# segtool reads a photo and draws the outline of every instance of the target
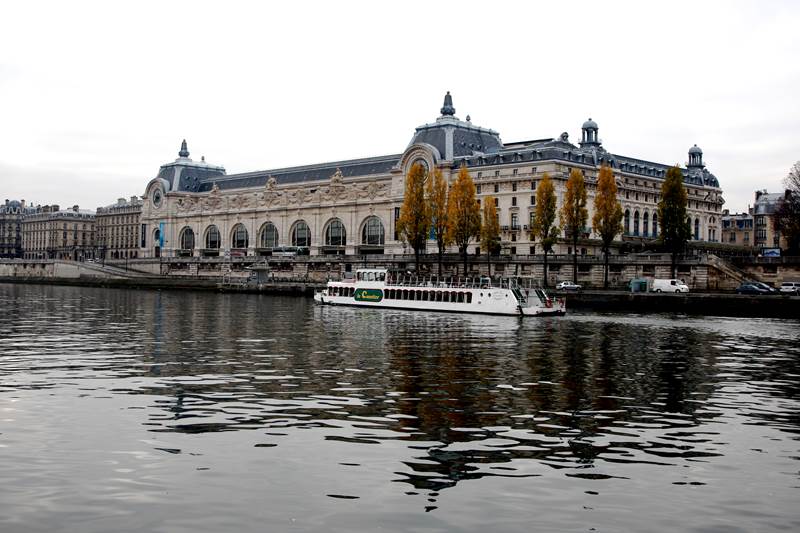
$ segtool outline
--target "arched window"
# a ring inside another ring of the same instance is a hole
[[[206,231],[205,241],[205,245],[206,249],[219,249],[221,245],[220,233],[216,226],[212,225]]]
[[[637,236],[639,235],[639,222],[640,218],[639,213],[640,212],[636,211],[634,213],[634,235]]]
[[[293,228],[291,235],[292,246],[305,247],[310,247],[310,230],[307,224],[302,220],[297,222]]]
[[[233,228],[232,235],[232,240],[233,248],[243,249],[248,247],[248,233],[246,229],[243,224],[238,224]]]
[[[643,215],[643,223],[642,232],[643,236],[647,237],[648,236],[649,228],[649,213],[645,212]]]
[[[260,235],[260,246],[263,248],[273,248],[278,246],[279,242],[279,237],[277,229],[273,223],[267,222],[262,228]]]
[[[180,237],[180,243],[181,249],[188,250],[193,250],[195,246],[195,238],[193,230],[189,227],[185,227],[181,232]]]
[[[367,218],[363,226],[361,243],[362,245],[377,246],[382,246],[385,242],[385,234],[383,225],[379,218],[375,216],[372,216]]]
[[[624,214],[624,234],[628,235],[629,233],[630,235],[630,211],[626,209],[625,213]]]
[[[657,238],[659,236],[658,229],[658,216],[655,212],[653,215],[652,226],[652,236]]]
[[[330,246],[345,246],[346,242],[346,234],[344,224],[338,219],[333,219],[328,225],[325,232],[325,245]]]
[[[694,239],[699,241],[700,237],[699,220],[700,219],[696,218],[694,224]]]

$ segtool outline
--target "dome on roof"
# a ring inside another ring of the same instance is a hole
[[[701,154],[703,153],[701,149],[695,144],[694,145],[694,146],[690,148],[688,153],[691,154]]]
[[[595,122],[590,118],[585,122],[583,123],[582,128],[583,129],[598,129],[598,126],[596,122]]]

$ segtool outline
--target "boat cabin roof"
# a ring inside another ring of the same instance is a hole
[[[356,272],[356,281],[378,281],[382,282],[386,281],[387,277],[387,269],[358,269]]]

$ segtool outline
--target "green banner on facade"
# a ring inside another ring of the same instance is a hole
[[[357,301],[380,302],[383,298],[383,294],[382,290],[378,289],[357,289],[355,292],[355,300]]]

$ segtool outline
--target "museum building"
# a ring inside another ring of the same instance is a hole
[[[277,251],[308,253],[312,255],[411,253],[395,230],[404,194],[404,177],[414,163],[441,170],[445,178],[452,182],[462,165],[466,165],[476,185],[479,200],[490,195],[496,198],[504,252],[514,254],[534,254],[542,251],[530,234],[537,185],[546,172],[553,179],[560,208],[570,170],[579,169],[586,176],[590,222],[596,181],[601,164],[611,166],[617,181],[624,216],[622,240],[649,240],[658,237],[657,206],[661,185],[669,166],[609,152],[600,141],[598,123],[590,119],[582,124],[581,139],[576,145],[565,132],[554,138],[504,143],[496,131],[474,125],[468,115],[464,121],[457,118],[449,91],[435,122],[418,126],[403,153],[359,159],[228,175],[223,167],[191,159],[184,139],[176,161],[163,165],[145,189],[141,214],[140,257],[241,256],[271,255]],[[720,222],[723,197],[717,178],[705,168],[702,151],[695,144],[688,151],[688,162],[682,170],[688,194],[688,218],[693,240],[715,242],[720,239]],[[555,246],[555,253],[572,253],[571,244],[566,239]],[[585,227],[582,237],[597,238],[591,227]],[[582,248],[579,253],[596,253],[600,250]],[[479,251],[477,241],[469,251]]]

